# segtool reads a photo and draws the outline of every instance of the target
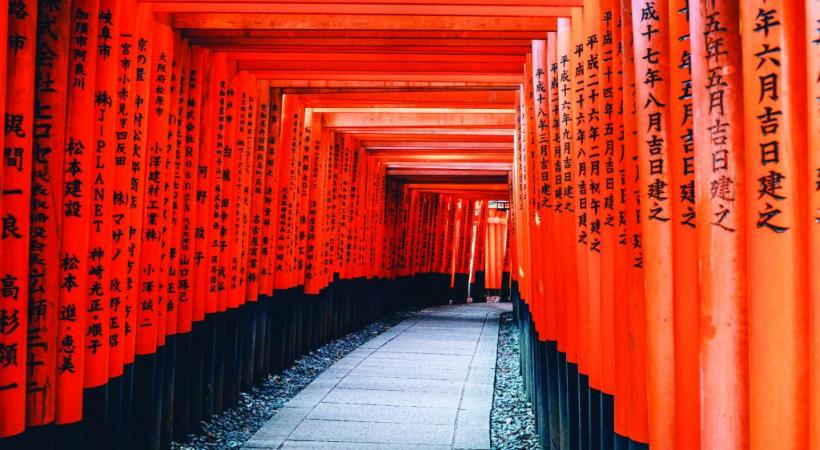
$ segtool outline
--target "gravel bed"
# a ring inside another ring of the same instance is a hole
[[[520,369],[519,340],[519,331],[515,323],[511,312],[506,312],[501,314],[496,367],[494,396],[491,414],[491,444],[493,449],[541,449],[541,443],[536,431],[535,418],[531,404],[526,395]]]
[[[242,392],[236,406],[203,422],[201,433],[189,435],[185,442],[172,442],[171,448],[175,450],[222,449],[239,448],[286,403],[326,369],[337,361],[369,340],[411,316],[414,312],[397,312],[348,335],[332,341],[297,360],[294,365],[279,375],[271,375],[260,385],[255,387],[249,392]]]

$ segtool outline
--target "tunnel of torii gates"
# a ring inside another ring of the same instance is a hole
[[[0,448],[157,449],[198,429],[200,421],[235,405],[241,392],[333,338],[398,308],[465,302],[469,283],[476,302],[491,288],[512,299],[522,331],[522,369],[545,447],[568,449],[650,447],[654,449],[820,449],[820,24],[818,0],[520,0],[190,1],[82,0],[4,0],[1,98],[4,120],[0,207]]]

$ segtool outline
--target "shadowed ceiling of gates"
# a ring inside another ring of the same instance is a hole
[[[546,39],[546,31],[555,30],[558,17],[570,17],[572,6],[581,6],[582,0],[516,0],[507,2],[480,0],[358,0],[349,2],[332,0],[288,1],[152,0],[153,10],[182,32],[191,43],[226,53],[231,62],[299,98],[328,127],[363,147],[386,166],[387,174],[418,190],[500,199],[509,197],[508,176],[512,163],[515,121],[515,100],[532,39]]]

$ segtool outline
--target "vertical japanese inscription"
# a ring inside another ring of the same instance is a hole
[[[82,412],[82,391],[85,366],[84,362],[87,300],[89,292],[88,271],[91,266],[88,256],[89,233],[92,213],[91,208],[94,138],[93,128],[87,125],[93,121],[96,52],[98,9],[96,0],[72,2],[68,92],[67,131],[65,154],[62,239],[60,256],[61,292],[58,315],[60,334],[58,338],[57,381],[57,423],[71,423],[80,420]]]
[[[32,0],[13,0],[8,2],[8,25],[6,71],[6,99],[4,119],[2,166],[0,170],[0,199],[2,219],[2,235],[0,239],[0,252],[3,256],[0,266],[0,410],[21,412],[17,414],[5,414],[0,421],[0,438],[21,433],[25,426],[26,380],[27,328],[29,293],[29,262],[31,187],[34,105],[34,94],[37,14],[37,4]]]
[[[31,238],[29,253],[29,298],[26,414],[28,427],[52,422],[55,417],[55,395],[57,323],[60,278],[59,269],[60,237],[59,233],[62,215],[63,171],[65,132],[65,118],[68,59],[70,7],[66,2],[38,2],[38,22],[34,122],[34,143],[32,159]]]

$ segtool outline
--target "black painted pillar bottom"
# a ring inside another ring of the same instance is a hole
[[[579,372],[577,364],[567,360],[567,355],[558,349],[557,341],[539,341],[529,308],[518,292],[517,283],[513,282],[510,294],[513,301],[513,313],[519,328],[519,342],[522,374],[526,391],[533,405],[538,433],[542,441],[542,448],[553,450],[571,449],[594,450],[648,450],[648,445],[618,434],[614,430],[615,399],[612,395],[590,387],[588,375]]]

